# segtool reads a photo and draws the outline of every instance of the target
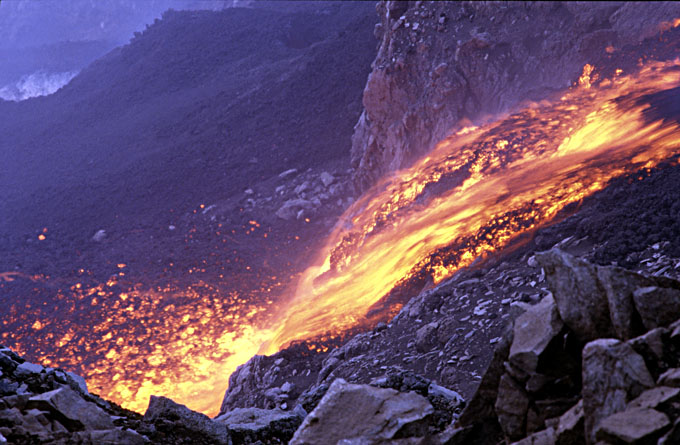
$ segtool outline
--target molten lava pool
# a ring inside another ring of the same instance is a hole
[[[230,373],[256,353],[273,353],[295,340],[341,332],[364,322],[367,311],[403,281],[423,272],[436,284],[484,255],[504,248],[517,238],[551,222],[562,209],[604,188],[611,179],[664,163],[677,163],[680,129],[677,121],[663,111],[666,98],[677,99],[680,85],[680,62],[650,62],[635,73],[618,72],[613,78],[597,82],[591,79],[592,67],[586,67],[580,84],[552,102],[535,103],[492,124],[458,130],[412,167],[393,174],[368,191],[345,212],[312,265],[302,275],[293,294],[284,299],[270,286],[262,285],[257,303],[232,290],[204,283],[188,288],[146,288],[115,281],[93,285],[78,283],[55,291],[55,302],[36,308],[16,301],[3,322],[3,343],[23,353],[29,348],[28,337],[37,342],[41,363],[82,370],[92,391],[133,410],[144,412],[151,394],[164,395],[208,415],[217,413]],[[56,326],[50,314],[58,306],[75,314],[72,323]],[[7,281],[19,278],[8,274],[0,277]]]

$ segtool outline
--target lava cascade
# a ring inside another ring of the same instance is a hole
[[[291,341],[345,330],[362,322],[368,310],[401,282],[425,270],[436,284],[484,255],[501,249],[519,236],[548,223],[566,206],[577,202],[603,188],[613,178],[640,170],[653,168],[676,153],[680,139],[677,121],[651,117],[649,96],[680,86],[680,61],[650,62],[633,75],[624,75],[619,69],[613,78],[596,82],[592,65],[586,65],[578,85],[555,102],[534,103],[517,113],[481,128],[464,128],[438,144],[431,153],[412,167],[396,173],[371,189],[346,211],[331,235],[315,265],[306,270],[272,340],[261,348],[262,353],[274,353]]]

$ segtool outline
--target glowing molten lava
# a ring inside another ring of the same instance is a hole
[[[643,168],[650,168],[676,154],[680,139],[676,121],[651,120],[645,112],[650,107],[643,96],[680,86],[680,62],[651,63],[634,76],[616,77],[593,86],[591,75],[594,69],[587,64],[578,88],[565,95],[555,104],[534,104],[523,111],[485,127],[461,131],[442,142],[423,160],[377,185],[347,210],[333,232],[316,265],[305,272],[273,340],[260,350],[272,354],[291,341],[331,332],[340,332],[360,322],[370,308],[405,278],[425,269],[436,283],[486,253],[498,250],[520,235],[550,221],[561,209],[603,188],[611,178]]]
[[[258,351],[272,354],[293,340],[340,332],[366,321],[366,312],[400,283],[417,275],[439,282],[486,253],[497,251],[519,237],[551,221],[561,209],[601,189],[613,178],[672,159],[680,142],[677,122],[655,117],[648,96],[680,86],[680,62],[650,63],[637,74],[598,82],[591,66],[586,68],[579,86],[554,103],[533,104],[524,110],[485,127],[463,129],[440,143],[426,158],[376,185],[344,213],[316,261],[301,277],[295,295],[279,315],[272,311],[285,280],[261,284],[257,293],[247,295],[200,281],[190,286],[154,289],[113,279],[105,283],[71,283],[64,289],[57,284],[53,301],[11,301],[3,322],[2,342],[48,366],[58,365],[85,375],[92,391],[135,411],[144,412],[151,394],[167,396],[196,410],[216,415],[229,375]],[[0,274],[0,286],[9,285],[22,275],[12,272]],[[124,277],[125,264],[116,264],[117,277]]]

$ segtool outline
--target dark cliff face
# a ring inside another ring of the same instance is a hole
[[[374,30],[381,43],[363,97],[364,110],[355,128],[352,149],[355,188],[359,192],[366,189],[385,173],[404,167],[426,152],[456,128],[512,109],[522,101],[538,101],[573,84],[587,62],[597,67],[631,45],[658,32],[660,23],[680,15],[680,4],[669,2],[650,6],[640,3],[606,2],[587,3],[564,2],[511,2],[500,5],[478,2],[390,2],[378,3],[377,9],[381,22]]]

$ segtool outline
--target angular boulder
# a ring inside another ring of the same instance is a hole
[[[627,403],[638,396],[645,390],[654,386],[654,381],[648,370],[642,357],[634,351],[630,345],[615,339],[599,339],[589,343],[583,348],[582,367],[582,390],[586,437],[590,442],[594,442],[596,428],[600,421],[615,413],[625,410]]]
[[[671,425],[669,420],[666,415],[652,409],[644,408],[635,408],[614,414],[601,421],[595,432],[598,441],[606,441],[606,443],[648,444],[655,444],[657,440]]]
[[[114,425],[109,415],[96,405],[83,399],[79,394],[67,387],[63,387],[55,390],[33,396],[28,401],[26,407],[30,409],[34,408],[38,410],[51,412],[56,417],[58,421],[71,430],[87,429],[90,430],[102,430],[113,429]]]
[[[636,308],[646,329],[650,330],[659,327],[666,326],[678,319],[680,315],[680,290],[675,288],[655,286],[647,286],[635,290],[633,296]]]
[[[609,305],[604,291],[599,282],[596,266],[582,259],[574,257],[556,248],[545,252],[537,253],[535,257],[539,264],[544,268],[546,275],[546,280],[552,291],[560,316],[564,322],[581,340],[585,342],[602,337],[611,337],[615,334],[609,314]]]
[[[218,444],[231,445],[231,439],[227,430],[226,426],[211,419],[206,415],[196,412],[165,397],[150,396],[149,405],[144,415],[144,421],[149,423],[170,422],[187,429],[201,434],[206,436]]]
[[[277,409],[270,410],[257,408],[238,408],[214,418],[216,422],[226,425],[233,440],[237,443],[245,442],[249,441],[254,443],[258,441],[269,443],[272,439],[276,439],[283,443],[288,442],[302,422],[303,418],[294,412],[284,411]]]
[[[540,355],[544,352],[548,345],[560,332],[564,325],[560,317],[552,296],[548,296],[516,319],[514,326],[514,337],[511,345],[509,357],[510,362],[517,367],[527,372],[532,372],[536,370]]]
[[[291,441],[290,445],[337,443],[345,439],[352,443],[380,443],[407,437],[421,436],[427,433],[429,419],[434,411],[432,405],[423,397],[413,392],[402,393],[391,389],[378,388],[368,385],[350,384],[341,379],[336,379],[332,384],[317,406],[305,419]]]

